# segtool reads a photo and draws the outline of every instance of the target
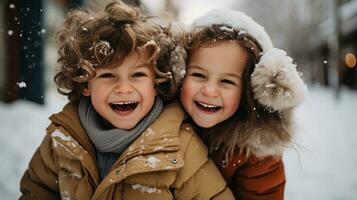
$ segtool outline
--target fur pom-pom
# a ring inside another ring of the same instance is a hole
[[[252,74],[251,81],[252,86],[255,100],[256,98],[259,103],[271,109],[276,110],[282,111],[282,110],[294,107],[300,104],[303,100],[307,91],[306,86],[303,81],[296,69],[296,65],[293,62],[292,58],[287,55],[285,51],[273,48],[268,51],[264,53]]]

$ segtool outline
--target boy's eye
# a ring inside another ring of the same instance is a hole
[[[207,78],[203,75],[204,74],[199,73],[192,73],[191,76],[203,79]]]
[[[132,77],[143,77],[148,76],[143,72],[136,72],[132,74]]]
[[[100,74],[99,77],[100,78],[115,78],[115,75],[111,73],[102,73],[104,74]]]
[[[229,84],[233,85],[236,85],[236,83],[232,81],[227,79],[224,79],[220,82]]]

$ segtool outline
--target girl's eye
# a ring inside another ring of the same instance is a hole
[[[224,79],[220,82],[229,84],[233,85],[236,85],[236,83],[232,81],[227,79]]]
[[[207,78],[203,75],[204,74],[199,73],[192,73],[191,76],[203,79]]]
[[[99,78],[115,78],[115,75],[111,73],[104,73],[100,75],[99,74]]]
[[[132,77],[143,77],[148,76],[143,72],[136,72],[132,74]]]

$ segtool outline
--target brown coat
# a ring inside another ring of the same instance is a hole
[[[77,105],[67,104],[63,111],[50,117],[51,123],[47,130],[47,134],[42,143],[35,153],[21,181],[22,199],[123,199],[234,199],[223,178],[212,161],[207,158],[207,151],[204,145],[187,124],[182,124],[184,114],[179,104],[172,104],[166,107],[160,115],[150,127],[130,145],[118,159],[106,177],[100,183],[95,157],[94,147],[80,123],[77,111]]]
[[[287,110],[282,113],[282,125],[287,131],[285,136],[283,138],[280,134],[269,127],[263,127],[257,128],[251,132],[247,131],[242,131],[237,134],[232,134],[231,140],[237,139],[233,137],[239,137],[244,138],[237,140],[236,147],[233,158],[229,163],[222,163],[222,152],[219,150],[213,152],[213,159],[219,168],[223,176],[224,176],[236,199],[249,200],[284,200],[285,174],[282,156],[285,149],[292,146],[295,131],[294,122],[292,114],[292,110]]]
[[[269,157],[259,158],[253,155],[248,157],[246,153],[236,153],[231,161],[227,164],[222,163],[220,157],[221,153],[217,151],[213,153],[213,158],[232,191],[236,199],[249,200],[284,200],[284,195],[285,179],[284,166],[281,157],[267,156]]]

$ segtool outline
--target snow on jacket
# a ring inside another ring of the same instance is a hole
[[[111,199],[196,199],[234,199],[233,195],[230,190],[226,187],[226,183],[213,162],[207,158],[208,154],[206,148],[200,139],[194,133],[189,125],[182,123],[184,114],[179,104],[171,104],[165,107],[160,115],[146,131],[133,142],[119,157],[106,177],[100,183],[96,162],[94,146],[80,123],[78,115],[78,106],[70,103],[65,106],[63,111],[50,117],[51,123],[47,130],[47,134],[31,160],[28,168],[21,180],[21,189],[22,195],[19,199]]]

